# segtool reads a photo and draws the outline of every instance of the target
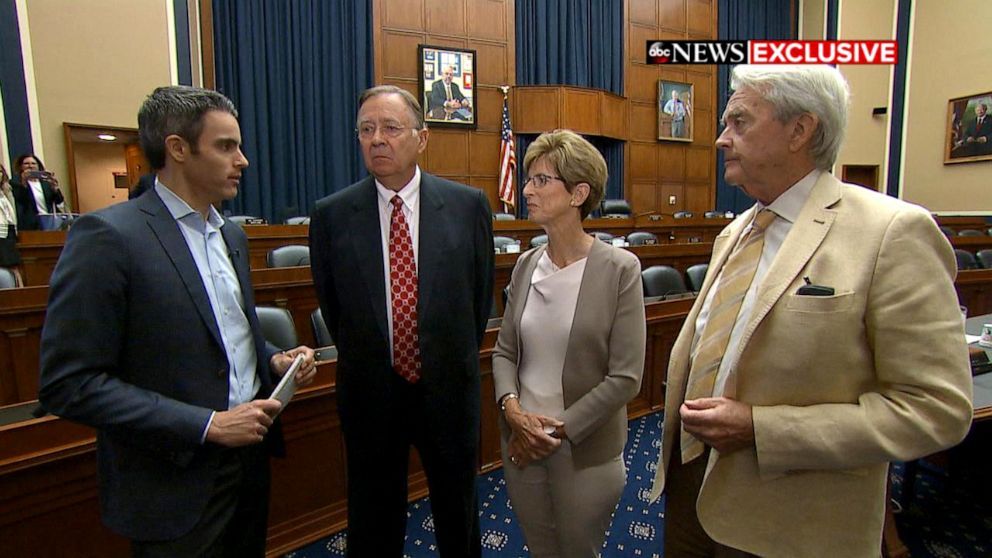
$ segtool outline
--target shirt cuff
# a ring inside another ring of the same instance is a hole
[[[205,443],[206,441],[207,434],[212,423],[212,421],[216,412],[212,411],[210,415],[202,432],[200,440],[201,445]]]

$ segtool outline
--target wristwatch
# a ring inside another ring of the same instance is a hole
[[[520,399],[516,393],[511,392],[504,395],[500,398],[498,403],[500,408],[501,412],[506,412],[506,403],[511,399]]]

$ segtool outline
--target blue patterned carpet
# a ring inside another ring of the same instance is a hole
[[[992,504],[981,492],[988,492],[988,486],[976,487],[969,477],[951,486],[942,470],[926,466],[921,467],[912,502],[896,517],[901,536],[915,558],[972,558],[992,556]],[[661,412],[630,422],[628,440],[624,455],[628,473],[626,489],[616,511],[602,554],[602,558],[658,558],[662,556],[664,508],[661,503],[649,504],[647,498],[660,446]],[[483,555],[488,558],[530,556],[508,501],[502,471],[495,471],[479,477],[480,507]],[[437,557],[428,498],[411,503],[408,512],[408,531],[404,558]],[[342,532],[286,555],[287,558],[323,558],[345,556],[346,532]],[[902,496],[902,464],[894,467],[894,498]]]

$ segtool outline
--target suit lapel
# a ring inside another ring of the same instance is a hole
[[[563,373],[572,368],[569,356],[579,353],[573,345],[577,341],[574,335],[576,329],[574,325],[583,319],[584,310],[590,309],[602,304],[602,296],[609,290],[610,286],[601,284],[603,279],[609,277],[609,274],[595,272],[604,268],[610,247],[595,238],[587,257],[586,266],[581,279],[576,302],[576,307],[570,327],[565,359],[563,363]],[[540,258],[532,258],[535,263]]]
[[[137,201],[141,210],[149,216],[147,222],[167,255],[172,262],[187,290],[202,320],[220,347],[224,347],[205,287],[195,262],[179,226],[157,194],[148,196],[141,196]]]
[[[513,295],[515,299],[512,318],[512,323],[518,324],[516,329],[517,343],[517,348],[522,347],[519,323],[528,298],[532,277],[537,264],[548,246],[546,244],[537,248],[527,261],[525,265],[521,270]],[[523,353],[518,350],[518,360],[517,364],[519,365],[519,356]]]
[[[752,334],[774,305],[794,281],[823,241],[831,227],[836,216],[836,212],[830,208],[841,198],[840,183],[832,174],[824,172],[812,189],[809,197],[775,257],[757,293],[755,304],[750,320],[742,335],[738,350],[737,358],[742,354]]]
[[[418,312],[419,320],[424,320],[425,309],[430,308],[430,302],[434,294],[437,274],[447,267],[443,256],[449,252],[447,246],[455,228],[448,226],[448,216],[443,212],[444,200],[439,185],[434,177],[426,173],[421,173],[420,196],[418,264],[417,268],[418,278]]]
[[[373,178],[369,177],[363,183],[361,197],[353,203],[353,209],[348,230],[356,256],[356,261],[369,293],[373,313],[384,339],[389,340],[388,323],[386,313],[386,287],[384,280],[382,238],[379,218],[377,194]]]

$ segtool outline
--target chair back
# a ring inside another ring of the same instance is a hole
[[[329,331],[323,318],[321,309],[318,308],[311,312],[310,318],[315,340],[317,347],[324,347],[334,345],[333,339]]]
[[[674,212],[673,217],[676,219],[692,218],[694,215],[692,212],[688,211],[679,211],[675,213]]]
[[[235,216],[231,216],[225,217],[226,220],[239,225],[244,226],[247,222],[249,220],[257,219],[257,217],[245,215],[237,215]]]
[[[680,272],[673,267],[662,265],[657,265],[646,268],[642,272],[642,276],[643,292],[645,297],[665,296],[672,294],[680,294],[688,292],[687,288]]]
[[[297,216],[295,217],[290,217],[286,219],[285,223],[289,225],[310,225],[310,216]]]
[[[512,221],[516,220],[515,215],[508,213],[493,213],[493,217],[495,221]]]
[[[601,212],[604,217],[615,216],[629,216],[632,212],[629,204],[626,199],[605,199],[601,204]]]
[[[709,211],[704,212],[704,218],[707,219],[716,218],[720,218],[724,217],[725,213],[718,211],[713,210]]]
[[[267,341],[282,350],[287,350],[297,347],[299,343],[292,316],[289,311],[284,308],[265,306],[257,306],[256,311],[263,336]]]
[[[494,247],[501,252],[505,252],[505,247],[510,244],[514,244],[518,242],[516,239],[510,237],[500,236],[494,236]]]
[[[687,282],[690,289],[694,292],[699,292],[703,284],[708,268],[708,264],[704,263],[702,264],[696,264],[689,267],[686,271]]]
[[[543,234],[532,237],[530,241],[530,247],[534,248],[548,243],[548,234]]]
[[[267,268],[278,268],[302,266],[310,266],[310,251],[308,246],[304,245],[287,245],[271,250],[267,255]]]
[[[940,225],[939,228],[944,235],[948,237],[951,237],[956,236],[956,232],[950,227],[944,225]]]
[[[614,235],[606,232],[600,231],[590,233],[598,239],[609,244],[614,239]]]
[[[982,236],[986,236],[982,231],[974,229],[963,229],[958,232],[956,236],[964,236],[969,237]]]
[[[979,251],[976,255],[977,261],[983,268],[988,269],[992,269],[992,249],[984,249]]]
[[[16,277],[12,271],[6,268],[0,267],[0,289],[9,289],[17,287]]]
[[[643,231],[635,231],[626,236],[626,240],[631,246],[650,245],[657,244],[658,242],[657,236],[652,233]]]
[[[975,255],[968,251],[961,249],[954,249],[958,270],[970,270],[979,268]]]

